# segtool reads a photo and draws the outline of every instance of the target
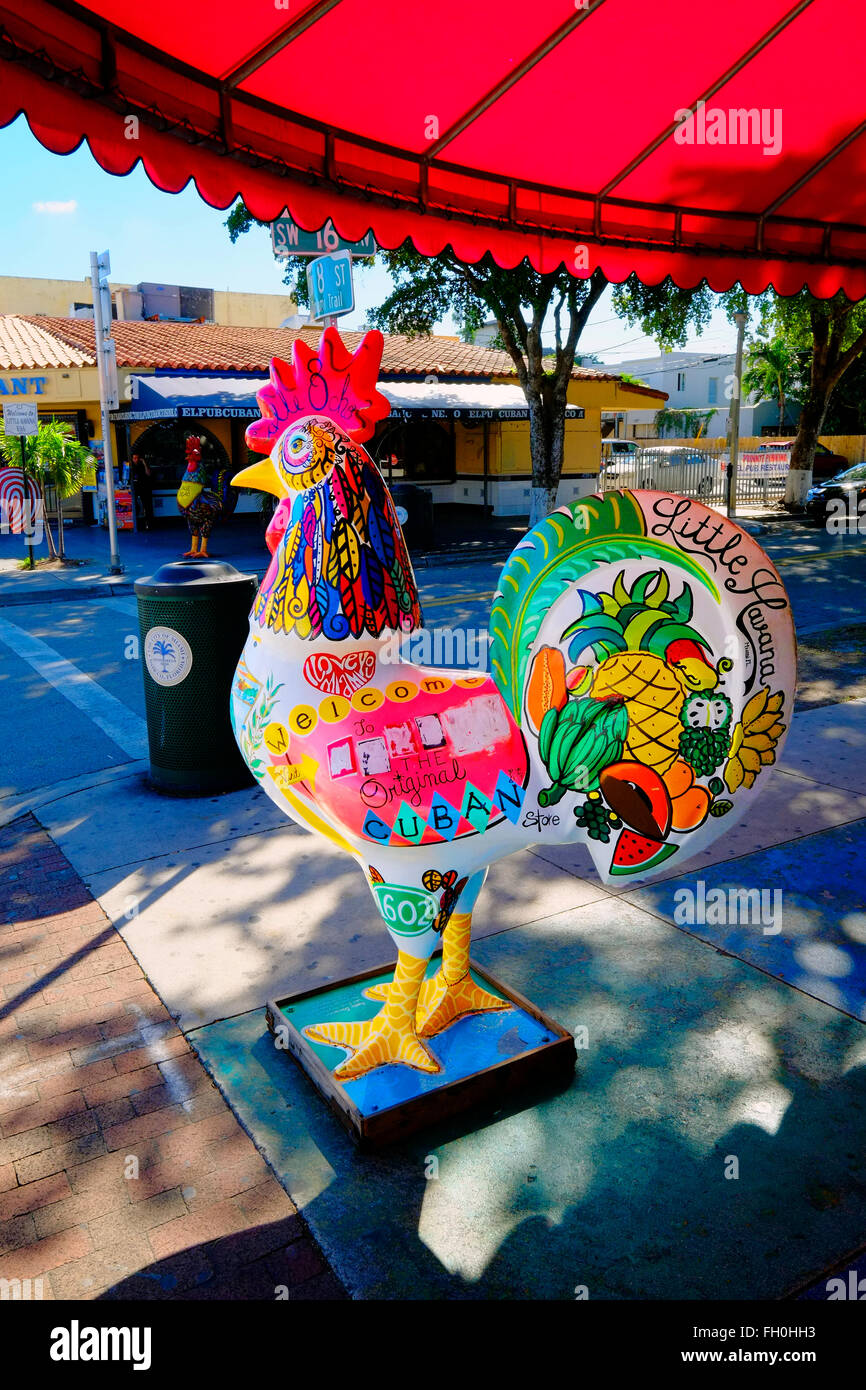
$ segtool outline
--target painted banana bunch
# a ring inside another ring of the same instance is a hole
[[[555,805],[568,791],[591,791],[598,787],[600,773],[607,765],[620,760],[627,734],[629,720],[625,705],[619,702],[598,701],[590,697],[568,700],[560,710],[552,706],[543,716],[539,733],[539,750],[543,763],[553,779],[552,787],[540,790],[538,799],[541,806]]]

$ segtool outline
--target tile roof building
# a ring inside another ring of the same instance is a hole
[[[238,327],[217,324],[137,321],[115,321],[112,326],[119,367],[180,371],[266,373],[271,357],[290,358],[292,341],[299,336],[312,346],[319,342],[321,328],[281,329]],[[484,380],[516,377],[516,369],[508,353],[436,334],[429,336],[386,335],[380,377],[423,377],[429,375]],[[0,315],[0,355],[5,350],[7,340],[18,339],[34,344],[54,344],[50,350],[59,358],[75,356],[75,365],[95,362],[93,321],[87,319]],[[574,380],[616,383],[621,379],[615,374],[577,366],[572,374]],[[364,334],[347,330],[340,335],[351,352],[355,350]],[[630,387],[658,399],[661,393]]]
[[[509,354],[447,336],[386,335],[380,377],[383,391],[390,391],[393,409],[368,446],[389,483],[413,482],[431,491],[434,503],[479,507],[482,513],[527,515],[531,484],[528,414]],[[129,460],[134,449],[146,455],[155,475],[154,508],[157,516],[177,516],[175,499],[188,433],[195,432],[218,464],[238,471],[247,461],[245,426],[259,414],[255,397],[272,357],[290,358],[296,336],[316,347],[321,329],[256,328],[201,322],[118,320],[111,323],[117,358],[120,409],[111,415],[114,459]],[[93,320],[45,315],[0,314],[0,396],[34,397],[43,417],[56,416],[71,423],[82,442],[98,441],[101,431]],[[601,454],[601,412],[661,406],[665,394],[623,382],[617,375],[593,368],[575,367],[569,387],[560,504],[595,490]],[[259,503],[255,494],[243,494],[237,511],[255,510]],[[348,331],[340,336],[353,352],[363,334]]]

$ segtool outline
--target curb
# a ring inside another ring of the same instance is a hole
[[[0,592],[0,608],[8,606],[22,606],[47,602],[58,602],[107,597],[130,595],[134,593],[132,581],[97,585],[82,585],[78,587],[67,586],[48,588],[27,593]]]

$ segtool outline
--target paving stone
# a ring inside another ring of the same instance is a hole
[[[0,1278],[43,1278],[45,1298],[272,1298],[272,1281],[261,1257],[305,1232],[290,1200],[271,1173],[104,913],[31,816],[0,828],[0,896],[12,886],[13,910],[22,920],[0,927],[6,1012],[0,1023],[4,1070],[0,1085]]]

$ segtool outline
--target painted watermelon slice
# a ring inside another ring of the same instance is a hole
[[[611,875],[626,875],[634,873],[643,873],[660,864],[677,852],[679,845],[670,842],[666,843],[624,828],[617,841],[609,871]]]

